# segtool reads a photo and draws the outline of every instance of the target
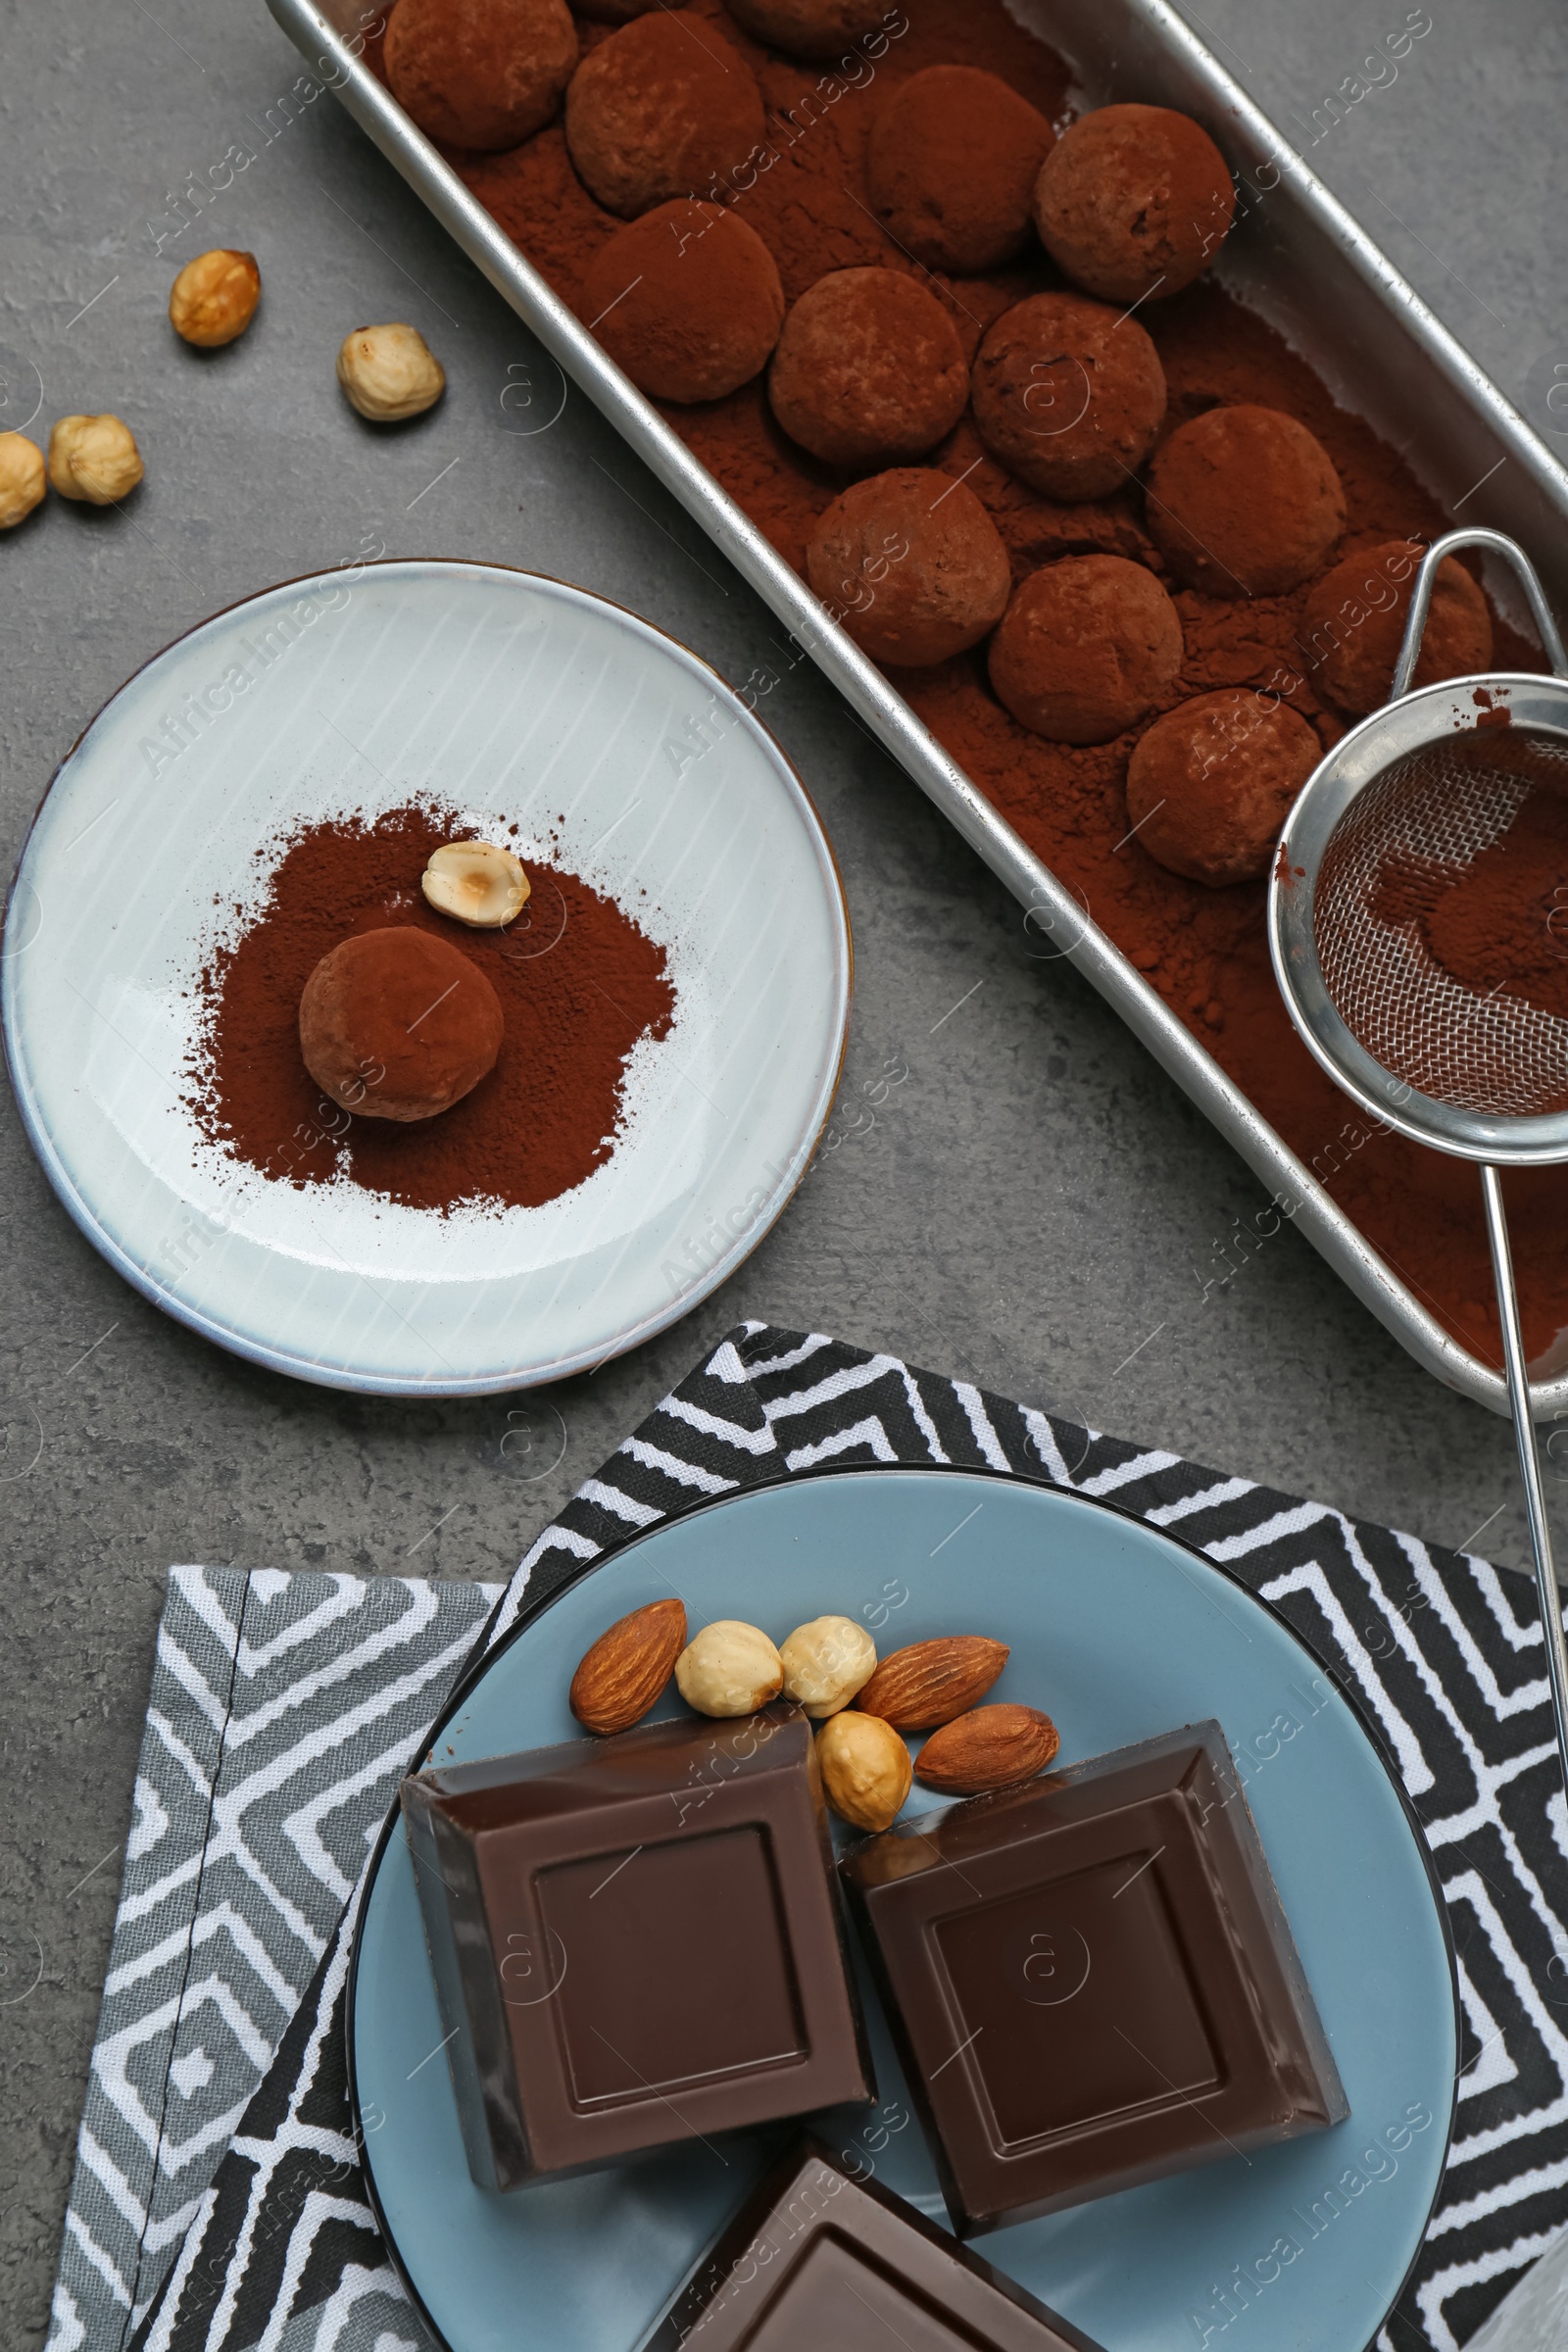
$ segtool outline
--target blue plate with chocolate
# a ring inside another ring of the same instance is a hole
[[[436,2341],[454,2352],[667,2352],[696,2334],[709,2352],[857,2352],[883,2340],[921,2352],[1155,2352],[1243,2330],[1254,2352],[1359,2352],[1385,2324],[1421,2243],[1446,2156],[1458,2051],[1453,1958],[1430,1863],[1408,1804],[1372,1734],[1293,1632],[1261,1601],[1175,1540],[1085,1497],[967,1472],[827,1473],[720,1499],[652,1530],[532,1611],[462,1688],[377,1848],[355,1955],[349,2049],[368,2180],[392,2256]]]

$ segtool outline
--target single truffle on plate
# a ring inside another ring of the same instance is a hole
[[[691,12],[660,11],[631,21],[590,52],[573,76],[566,94],[564,127],[570,158],[590,193],[608,210],[629,219],[681,194],[722,195],[740,170],[767,139],[762,98],[755,74],[712,23]]]
[[[1315,681],[1340,709],[1355,716],[1369,712],[1388,701],[1423,550],[1420,544],[1395,539],[1343,559],[1311,586],[1298,631],[1302,650]],[[1468,571],[1451,557],[1439,564],[1413,682],[1418,687],[1490,669],[1493,659],[1493,625],[1485,596]]]
[[[882,25],[892,13],[885,0],[728,0],[730,16],[752,36],[797,57],[828,57]]]
[[[953,428],[964,409],[970,381],[956,330],[938,298],[910,275],[879,267],[860,267],[829,273],[810,286],[788,313],[773,360],[767,384],[773,413],[785,432],[816,458],[835,466],[864,470],[922,456]]]
[[[731,210],[683,198],[662,205],[617,231],[588,265],[579,299],[580,315],[617,365],[650,397],[684,403],[718,399],[760,374],[776,343],[786,311],[783,290],[773,257],[754,229]]]
[[[990,647],[990,679],[1002,703],[1020,724],[1050,740],[1076,745],[1105,743],[1126,730],[1168,693],[1181,667],[1185,648],[1177,611],[1161,583],[1145,566],[1118,557],[1093,555],[1061,559],[1030,574],[1015,592]]]
[[[385,72],[393,94],[421,130],[436,139],[476,150],[503,150],[522,143],[551,120],[578,62],[578,38],[564,0],[400,0],[389,21],[384,49]]]
[[[1237,687],[1196,697],[1157,718],[1133,748],[1126,783],[1128,818],[1145,850],[1169,870],[1213,888],[1266,875],[1289,808],[1323,754],[1311,724],[1274,696]]]
[[[1206,132],[1190,116],[1139,103],[1104,107],[1083,117],[1066,130],[1044,161],[1035,189],[1034,217],[1042,241],[1064,274],[1088,292],[1117,304],[1174,295],[1193,281],[1210,262],[1232,223],[1236,193],[1224,159]]]
[[[1283,412],[1256,405],[1214,408],[1176,429],[1155,453],[1148,477],[1148,522],[1151,535],[1178,579],[1209,596],[1228,597],[1282,594],[1308,579],[1328,563],[1346,527],[1346,503],[1333,461],[1307,428]]]
[[[1009,598],[1010,568],[1006,550],[986,509],[966,484],[932,468],[906,467],[890,470],[852,485],[818,519],[807,550],[808,576],[814,592],[840,614],[845,629],[873,660],[895,667],[939,662],[976,644],[1000,619]]]
[[[873,121],[866,148],[867,186],[873,210],[899,244],[930,268],[959,273],[980,273],[1013,259],[1028,237],[1035,181],[1054,135],[1049,121],[997,75],[972,67],[940,64],[920,71],[886,97]]]
[[[1166,412],[1166,382],[1153,344],[1139,322],[1075,294],[1044,293],[1028,297],[997,318],[979,347],[973,373],[974,423],[988,449],[1020,479],[1052,498],[1069,502],[1098,498],[1121,487],[1151,450]]]
[[[407,1123],[433,1117],[466,1095],[493,1069],[503,1041],[504,1013],[495,989],[475,963],[448,940],[419,928],[403,925],[351,935],[318,961],[305,985],[298,1015],[302,1054],[311,1076],[334,1102],[361,1116]]]

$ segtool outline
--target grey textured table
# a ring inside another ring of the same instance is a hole
[[[726,1289],[657,1344],[544,1396],[424,1407],[352,1399],[264,1375],[202,1344],[124,1288],[68,1223],[29,1153],[8,1097],[0,1121],[0,1186],[6,1205],[0,1319],[0,1670],[9,1806],[0,1845],[0,2334],[18,2346],[41,2337],[118,1879],[154,1627],[168,1564],[181,1559],[487,1578],[507,1574],[546,1517],[711,1337],[746,1312],[827,1329],[1234,1469],[1522,1566],[1526,1555],[1507,1429],[1417,1371],[1288,1227],[1204,1293],[1261,1200],[1256,1184],[1068,968],[1031,960],[1017,908],[804,666],[768,710],[825,818],[845,873],[857,942],[858,991],[846,1090],[899,1052],[912,1073],[877,1119],[813,1172],[780,1225]],[[131,668],[209,612],[279,578],[366,553],[473,555],[554,571],[640,609],[736,677],[765,657],[777,625],[578,398],[543,432],[505,394],[537,360],[526,334],[329,99],[283,111],[299,63],[257,0],[43,7],[4,8],[1,426],[76,410],[122,412],[139,435],[149,478],[124,514],[49,502],[1,547],[0,848],[9,869],[54,763]],[[1200,26],[1494,376],[1541,423],[1552,365],[1568,358],[1568,220],[1554,196],[1568,33],[1552,0],[1441,0],[1394,81],[1336,113],[1325,101],[1407,14],[1395,0],[1207,0]],[[435,414],[391,437],[358,423],[332,383],[334,350],[352,324],[395,317],[417,323],[448,368],[451,391]],[[163,318],[172,274],[194,251],[231,242],[257,251],[267,289],[256,328],[229,353],[190,353]],[[199,215],[176,200],[235,148],[254,157]]]

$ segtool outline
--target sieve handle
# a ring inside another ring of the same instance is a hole
[[[1418,572],[1394,678],[1391,700],[1400,700],[1409,690],[1427,622],[1437,568],[1448,555],[1465,548],[1484,548],[1502,558],[1517,575],[1525,591],[1541,640],[1555,675],[1568,676],[1568,654],[1533,565],[1517,542],[1488,527],[1453,530],[1435,542],[1424,557]]]
[[[1561,1604],[1544,1506],[1538,1444],[1531,1414],[1529,1383],[1499,1172],[1494,1166],[1483,1164],[1481,1172],[1509,1395],[1533,1547],[1547,1666],[1565,1791],[1568,1791],[1568,1658],[1565,1654]]]

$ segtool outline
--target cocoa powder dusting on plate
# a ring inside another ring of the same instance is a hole
[[[471,930],[431,910],[420,894],[420,873],[435,847],[468,832],[451,809],[413,803],[369,820],[353,818],[313,825],[258,857],[276,865],[254,914],[234,941],[220,947],[200,976],[203,1022],[187,1103],[200,1131],[234,1158],[296,1187],[345,1178],[395,1202],[445,1213],[459,1203],[535,1207],[575,1188],[609,1157],[622,1114],[626,1061],[640,1038],[662,1039],[672,1026],[676,999],[664,953],[622,908],[571,873],[524,858],[533,892],[517,922],[503,932]],[[429,1120],[409,1124],[354,1116],[321,1096],[301,1059],[298,1023],[300,993],[318,959],[349,935],[405,923],[441,936],[474,960],[501,998],[507,1029],[496,1066],[464,1101]]]
[[[893,680],[938,739],[1155,988],[1429,1308],[1482,1356],[1500,1357],[1488,1250],[1474,1175],[1365,1120],[1306,1053],[1286,1015],[1268,961],[1262,883],[1210,889],[1165,871],[1127,831],[1125,769],[1142,725],[1109,745],[1077,750],[1030,735],[1003,710],[988,682],[983,648],[925,671],[899,670]],[[714,0],[690,0],[757,72],[768,117],[768,153],[733,187],[697,191],[732,205],[770,249],[791,303],[826,271],[873,264],[917,274],[946,304],[969,361],[994,318],[1026,296],[1064,282],[1038,245],[989,275],[945,277],[927,272],[882,230],[865,186],[866,130],[887,94],[927,66],[956,62],[997,73],[1059,127],[1070,115],[1068,69],[996,0],[908,0],[888,15],[889,37],[856,45],[847,63],[788,60],[753,41]],[[1140,483],[1101,500],[1065,506],[1031,491],[986,454],[967,415],[927,462],[964,479],[991,512],[1018,578],[1062,555],[1105,552],[1143,563],[1172,586],[1185,636],[1186,663],[1160,710],[1221,687],[1253,685],[1282,692],[1331,749],[1347,723],[1319,692],[1320,669],[1298,640],[1309,584],[1287,594],[1233,601],[1175,588],[1148,532]],[[1164,433],[1218,405],[1262,404],[1297,417],[1330,453],[1345,490],[1348,522],[1341,553],[1358,555],[1396,537],[1428,540],[1446,526],[1440,508],[1366,422],[1338,407],[1318,375],[1266,323],[1208,281],[1173,299],[1147,301],[1138,314],[1158,350],[1171,394]],[[800,572],[812,524],[845,484],[781,434],[760,379],[715,403],[662,409],[670,426]],[[509,154],[450,156],[466,184],[566,302],[578,307],[588,263],[622,224],[594,202],[574,172],[559,122]],[[1529,1351],[1568,1350],[1568,1234],[1563,1174],[1552,1170],[1511,1172],[1507,1182]],[[1539,669],[1539,655],[1498,622],[1494,656],[1498,669]],[[1270,201],[1244,185],[1238,217]],[[611,28],[581,22],[585,50]]]

